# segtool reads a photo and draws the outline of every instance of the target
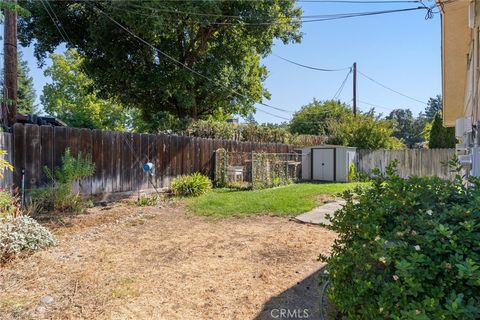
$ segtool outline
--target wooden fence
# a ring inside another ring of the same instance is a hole
[[[224,148],[229,151],[248,152],[257,152],[262,151],[287,153],[293,151],[293,146],[282,144],[240,142],[228,140],[208,139],[160,134],[137,134],[73,128],[15,124],[13,128],[12,141],[13,150],[12,155],[12,163],[15,169],[13,173],[13,184],[19,186],[22,180],[22,167],[25,171],[25,190],[46,186],[50,182],[42,169],[46,166],[52,170],[61,165],[61,158],[68,147],[75,156],[79,153],[90,155],[96,167],[95,174],[91,177],[83,180],[78,187],[83,194],[98,195],[107,195],[113,193],[152,189],[154,184],[157,188],[168,187],[174,177],[195,172],[201,172],[213,178],[214,170],[214,151],[219,148]],[[141,169],[144,162],[153,162],[153,178],[149,179],[147,174]]]
[[[53,170],[61,165],[61,158],[68,147],[74,155],[80,153],[91,156],[96,168],[95,174],[91,177],[83,180],[77,187],[83,194],[107,196],[114,193],[128,193],[139,190],[168,187],[174,177],[195,172],[202,172],[213,179],[215,169],[214,151],[222,147],[230,152],[247,153],[257,152],[282,153],[294,153],[294,146],[290,145],[200,138],[160,134],[138,134],[60,127],[15,124],[12,133],[0,133],[0,148],[8,151],[6,158],[14,167],[14,172],[5,172],[0,182],[0,188],[7,188],[13,186],[21,186],[23,168],[25,176],[25,190],[47,186],[50,182],[43,169],[45,166]],[[379,168],[383,173],[388,164],[394,159],[398,160],[398,172],[403,177],[414,175],[423,176],[437,176],[450,179],[452,175],[443,163],[451,159],[455,153],[454,149],[407,149],[405,150],[357,150],[356,161],[357,172],[371,173],[374,168]],[[144,162],[152,162],[154,166],[152,179],[141,169]]]
[[[451,160],[455,153],[455,149],[415,149],[393,150],[363,150],[357,149],[356,160],[356,170],[362,172],[370,174],[374,168],[379,168],[384,173],[387,165],[394,159],[398,159],[398,164],[397,168],[398,172],[401,177],[415,176],[438,176],[442,178],[451,178],[453,174],[449,171],[448,167],[443,164]]]

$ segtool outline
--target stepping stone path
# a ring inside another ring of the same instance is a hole
[[[331,225],[330,221],[326,220],[326,213],[332,215],[336,210],[341,209],[346,202],[342,199],[338,199],[334,201],[327,203],[308,212],[295,217],[295,219],[299,221],[304,223],[317,224]]]

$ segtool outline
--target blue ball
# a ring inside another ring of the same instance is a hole
[[[145,163],[143,165],[143,170],[147,172],[152,170],[153,166],[153,164],[149,162]]]

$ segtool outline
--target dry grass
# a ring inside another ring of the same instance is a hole
[[[261,319],[269,319],[270,308],[294,305],[316,304],[316,292],[307,292],[316,281],[310,276],[322,266],[316,259],[319,253],[328,254],[335,234],[321,228],[293,222],[286,218],[261,216],[238,219],[225,219],[214,223],[206,218],[186,215],[181,205],[169,204],[162,208],[150,207],[135,207],[122,204],[112,207],[91,209],[88,214],[47,222],[59,239],[59,246],[13,261],[0,269],[0,319],[7,319]],[[51,304],[43,304],[40,299],[48,294],[55,299]]]

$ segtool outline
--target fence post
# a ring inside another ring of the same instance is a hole
[[[252,189],[254,189],[255,179],[255,171],[254,156],[254,152],[252,147],[251,156],[251,175],[252,185]]]

